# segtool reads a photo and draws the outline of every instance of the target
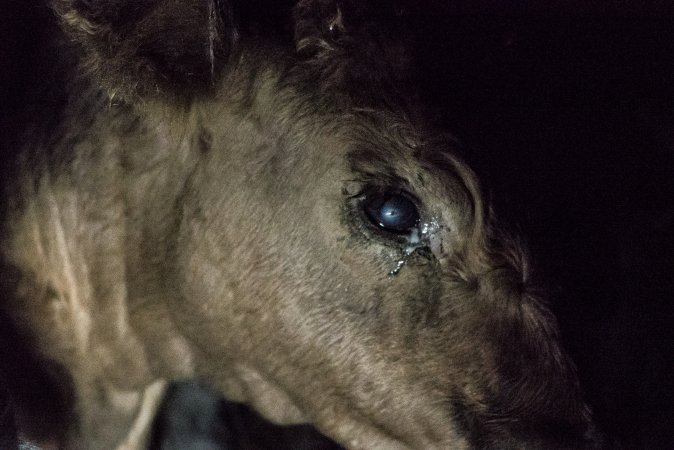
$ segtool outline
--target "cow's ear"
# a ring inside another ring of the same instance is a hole
[[[406,29],[404,0],[300,0],[296,5],[294,11],[294,25],[296,50],[305,64],[321,77],[325,87],[336,85],[342,88],[350,86],[362,90],[362,84],[382,84],[407,75],[409,56],[404,44],[404,33]]]
[[[81,46],[83,70],[87,71],[110,95],[132,101],[139,99],[158,98],[190,98],[211,89],[236,44],[238,36],[229,2],[225,0],[54,0],[53,4],[66,34]]]

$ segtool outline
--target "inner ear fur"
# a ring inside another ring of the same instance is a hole
[[[213,86],[233,49],[238,36],[229,0],[54,0],[53,5],[66,35],[81,46],[81,67],[90,74],[110,96],[130,101],[151,98],[185,99],[209,91]]]
[[[355,97],[366,98],[371,93],[373,98],[385,97],[389,93],[393,93],[409,80],[411,60],[406,44],[408,27],[406,20],[397,8],[398,2],[394,0],[299,0],[294,9],[294,36],[296,49],[305,70],[319,80],[324,90],[336,89],[353,93]]]

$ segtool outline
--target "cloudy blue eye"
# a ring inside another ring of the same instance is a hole
[[[384,192],[375,194],[369,195],[364,202],[364,210],[367,216],[373,224],[384,230],[395,233],[405,233],[418,224],[419,220],[419,213],[414,203],[407,197],[398,193]]]

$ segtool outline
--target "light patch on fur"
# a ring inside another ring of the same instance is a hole
[[[330,33],[331,32],[336,32],[337,30],[341,31],[345,31],[343,15],[341,9],[338,5],[337,7],[337,12],[334,18],[330,21],[329,26]]]
[[[48,190],[47,199],[49,204],[50,222],[59,263],[62,273],[60,278],[66,282],[63,288],[68,294],[62,296],[63,304],[67,307],[71,320],[68,325],[73,329],[77,344],[78,351],[84,353],[88,347],[91,330],[91,318],[87,308],[84,296],[80,289],[74,264],[67,240],[62,212],[52,190]]]
[[[217,23],[217,19],[216,4],[217,0],[211,0],[208,4],[208,27],[209,31],[208,35],[209,43],[209,49],[208,47],[209,55],[211,81],[214,81],[215,77],[215,54],[214,50],[215,42],[218,36]]]
[[[98,31],[98,27],[94,25],[89,21],[85,19],[79,14],[73,10],[68,10],[60,13],[61,18],[68,26],[81,31],[90,35],[95,35]]]
[[[252,406],[259,412],[272,422],[285,425],[306,423],[307,421],[303,414],[292,401],[290,397],[281,389],[265,377],[258,371],[250,367],[242,365],[236,365],[236,373],[243,386],[246,402]]]
[[[144,390],[139,411],[126,439],[117,448],[117,450],[138,450],[146,448],[148,443],[155,415],[160,405],[165,393],[167,385],[166,381],[160,380],[151,384]]]

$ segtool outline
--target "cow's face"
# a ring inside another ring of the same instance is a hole
[[[527,258],[515,241],[491,228],[474,174],[453,153],[454,143],[427,132],[408,116],[390,107],[365,107],[351,94],[300,90],[276,73],[255,79],[246,109],[223,107],[220,102],[235,96],[227,84],[216,100],[199,105],[208,144],[202,162],[191,177],[184,202],[179,251],[183,298],[173,307],[178,323],[195,347],[203,350],[198,367],[229,396],[252,403],[256,408],[278,422],[309,421],[339,441],[352,448],[435,448],[498,445],[581,445],[590,420],[579,394],[571,364],[560,348],[553,318],[538,298],[527,269]],[[320,95],[337,97],[340,106],[320,108]]]
[[[184,206],[178,259],[185,279],[182,300],[171,309],[179,315],[177,322],[196,346],[207,349],[203,363],[213,378],[224,386],[240,384],[241,396],[277,420],[307,420],[318,423],[325,432],[356,448],[391,448],[390,438],[420,448],[460,441],[452,404],[486,401],[486,388],[496,375],[497,336],[489,337],[497,321],[495,300],[482,293],[477,270],[484,244],[481,203],[472,173],[450,155],[448,144],[429,144],[403,116],[349,110],[325,115],[319,111],[300,119],[266,102],[252,106],[243,119],[204,113],[211,138],[209,153],[191,178]],[[282,400],[265,398],[272,389]],[[297,410],[296,417],[285,418],[289,409]],[[228,367],[224,376],[217,375],[221,367]]]

